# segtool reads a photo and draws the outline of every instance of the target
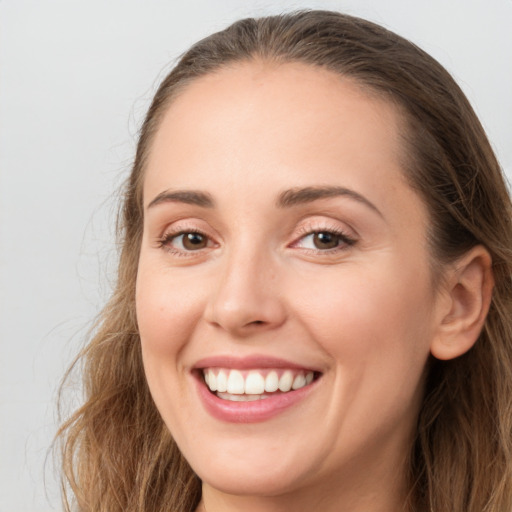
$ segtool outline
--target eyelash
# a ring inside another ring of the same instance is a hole
[[[356,244],[357,240],[349,235],[341,229],[336,227],[325,227],[321,228],[304,227],[300,231],[298,236],[291,246],[296,246],[307,237],[322,234],[326,234],[333,235],[338,239],[339,243],[336,247],[327,249],[311,249],[303,248],[306,252],[317,254],[334,254],[346,250],[347,248]]]
[[[181,236],[189,234],[195,235],[199,235],[203,237],[207,240],[207,243],[211,241],[211,238],[206,234],[200,230],[195,228],[193,229],[180,229],[176,231],[172,232],[165,233],[158,241],[158,246],[163,249],[175,256],[182,257],[187,257],[192,256],[195,252],[199,252],[200,249],[196,251],[190,250],[183,250],[174,248],[169,244]]]
[[[338,228],[327,227],[323,228],[308,228],[306,227],[301,229],[295,240],[289,247],[296,247],[302,241],[308,237],[320,234],[327,234],[334,235],[339,241],[339,245],[333,248],[323,249],[315,249],[303,248],[303,250],[309,253],[320,254],[334,254],[346,250],[347,248],[356,244],[357,240],[348,235],[342,230]],[[195,250],[183,250],[172,247],[171,242],[184,235],[199,235],[205,238],[208,244],[211,242],[211,238],[201,230],[195,229],[180,229],[176,231],[165,233],[158,241],[158,246],[175,256],[182,257],[189,257],[194,255],[194,253],[199,253],[203,248]]]

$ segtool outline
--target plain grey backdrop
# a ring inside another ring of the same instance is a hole
[[[127,174],[134,151],[137,130],[155,87],[174,60],[193,42],[241,17],[274,13],[305,7],[336,9],[376,21],[419,44],[444,64],[463,88],[481,118],[504,168],[512,174],[512,0],[345,0],[319,1],[163,0],[0,0],[0,512],[38,512],[61,509],[57,481],[58,467],[45,460],[57,426],[56,393],[62,375],[83,342],[90,323],[110,293],[116,258],[114,231],[116,190]]]

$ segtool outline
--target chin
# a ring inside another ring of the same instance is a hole
[[[285,494],[292,491],[300,486],[302,479],[299,475],[292,474],[285,471],[276,471],[271,467],[267,467],[267,471],[255,471],[248,467],[243,472],[238,470],[228,470],[224,467],[215,466],[198,472],[198,475],[201,479],[203,483],[223,493],[238,496],[277,496]]]
[[[226,494],[242,496],[277,496],[285,494],[313,483],[314,479],[322,478],[321,461],[326,459],[323,455],[319,460],[306,450],[296,448],[303,445],[302,442],[287,446],[285,441],[282,437],[273,435],[273,440],[253,437],[251,442],[242,439],[222,442],[211,440],[211,444],[203,446],[203,450],[195,450],[191,453],[184,453],[194,471],[204,483]]]

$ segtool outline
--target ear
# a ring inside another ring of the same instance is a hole
[[[482,245],[473,248],[457,261],[446,273],[444,282],[446,295],[442,302],[444,310],[440,312],[440,320],[437,332],[431,343],[431,352],[434,357],[444,360],[453,359],[465,353],[473,346],[481,332],[490,304],[494,282],[492,267],[492,259],[489,253]]]

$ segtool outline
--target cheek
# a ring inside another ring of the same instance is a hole
[[[407,369],[416,367],[419,375],[428,356],[432,334],[430,280],[427,272],[418,271],[418,267],[411,269],[397,264],[382,266],[380,272],[378,265],[359,271],[355,268],[341,269],[322,279],[310,279],[307,294],[296,291],[295,295],[304,297],[297,315],[316,340],[338,365],[351,368],[351,374],[355,375],[358,369],[368,377],[369,370],[384,381],[398,379],[411,374]]]
[[[180,286],[179,279],[171,278],[165,270],[150,264],[146,266],[143,259],[139,268],[136,292],[136,311],[141,343],[142,356],[145,374],[150,391],[157,408],[170,431],[180,433],[176,423],[176,417],[186,424],[190,421],[190,409],[187,403],[186,380],[182,377],[188,373],[183,364],[182,356],[200,315],[202,298],[197,291],[187,291],[186,287]]]
[[[322,273],[302,273],[302,285],[297,282],[290,295],[296,298],[294,315],[308,335],[328,356],[332,366],[325,376],[326,388],[331,390],[322,416],[334,439],[332,453],[363,452],[383,443],[383,439],[394,443],[392,450],[403,450],[403,443],[409,443],[409,434],[413,431],[423,394],[423,384],[433,325],[430,320],[429,308],[432,298],[428,271],[406,266],[403,261],[376,260],[374,265],[363,268],[348,264]]]
[[[160,365],[164,363],[171,364],[176,363],[176,356],[186,343],[201,314],[201,305],[204,299],[199,295],[200,288],[193,289],[182,286],[179,280],[170,278],[165,271],[159,271],[152,266],[144,265],[143,261],[139,269],[136,293],[136,307],[137,319],[141,340],[143,355],[147,369],[153,359]]]

